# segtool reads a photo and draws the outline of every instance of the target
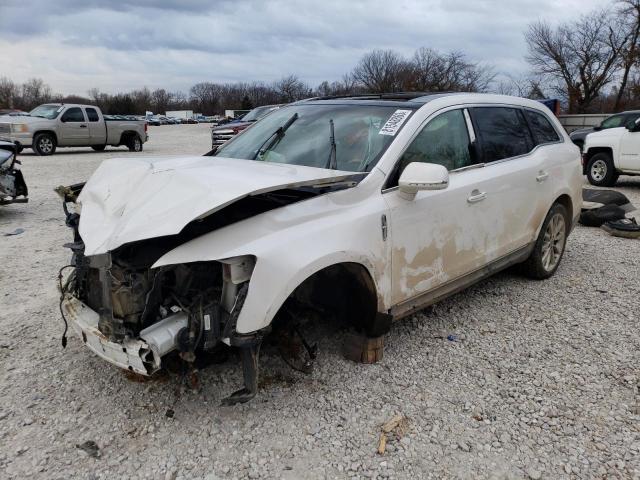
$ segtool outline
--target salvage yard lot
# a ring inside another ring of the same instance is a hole
[[[85,181],[104,158],[202,154],[210,149],[208,124],[150,127],[150,140],[141,154],[112,148],[100,153],[85,148],[62,149],[53,157],[38,157],[26,150],[21,156],[31,202],[0,208],[0,236],[23,228],[21,235],[1,236],[0,329],[0,477],[21,479],[29,475],[44,478],[288,478],[640,478],[640,398],[638,394],[640,350],[640,241],[615,238],[600,230],[578,227],[569,238],[566,255],[555,277],[536,283],[508,270],[395,325],[387,337],[383,362],[368,366],[349,362],[339,353],[343,333],[328,323],[312,329],[310,336],[319,342],[319,356],[313,374],[306,376],[289,368],[268,344],[262,352],[260,393],[250,404],[222,408],[219,401],[233,391],[241,381],[241,365],[235,358],[202,371],[200,392],[180,388],[180,378],[171,374],[139,383],[93,355],[71,333],[66,351],[59,345],[63,327],[58,309],[57,274],[70,257],[62,245],[71,239],[54,186]],[[384,457],[376,453],[381,425],[396,414],[405,415],[409,424],[402,439],[390,434]],[[640,207],[640,178],[622,177],[617,188]],[[75,447],[89,440],[98,443],[98,459]]]

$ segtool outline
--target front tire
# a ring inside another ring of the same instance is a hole
[[[616,173],[614,164],[611,157],[608,153],[602,152],[592,156],[589,160],[586,171],[588,181],[595,186],[610,187],[614,186],[618,178],[618,174]]]
[[[56,141],[55,137],[51,134],[47,133],[39,133],[34,139],[32,146],[33,151],[40,156],[48,156],[54,154],[56,149]]]
[[[535,243],[534,248],[529,258],[523,263],[523,273],[530,278],[540,280],[549,278],[555,273],[563,256],[569,231],[569,215],[566,209],[563,205],[556,203],[552,207],[548,213],[543,224],[539,235]]]
[[[95,151],[100,152],[105,150],[106,146],[107,145],[94,145],[90,147]]]
[[[141,152],[143,149],[143,145],[142,141],[138,135],[134,135],[136,136],[132,136],[128,141],[127,144],[129,151],[134,152]]]

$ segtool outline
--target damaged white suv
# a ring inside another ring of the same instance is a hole
[[[401,318],[508,266],[521,263],[526,274],[539,280],[551,276],[559,266],[568,236],[581,209],[581,156],[551,112],[537,102],[513,97],[479,94],[399,94],[313,99],[286,106],[268,115],[208,157],[106,159],[86,184],[61,188],[68,224],[75,230],[70,271],[61,281],[61,310],[87,346],[106,361],[146,376],[158,370],[171,353],[190,363],[225,345],[240,348],[245,386],[226,399],[226,404],[247,401],[257,393],[258,349],[270,329],[296,330],[295,322],[311,309],[341,317],[365,337],[382,337],[394,319]]]

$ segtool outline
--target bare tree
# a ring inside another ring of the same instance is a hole
[[[19,87],[14,82],[9,79],[5,77],[0,77],[0,108],[14,108],[14,104],[16,100],[19,95]]]
[[[311,89],[295,75],[289,75],[291,76],[284,77],[273,84],[273,88],[280,98],[280,102],[287,103],[305,98],[311,96]]]
[[[492,68],[467,61],[464,53],[455,51],[444,55],[433,49],[423,47],[416,51],[411,62],[411,75],[407,89],[419,91],[486,91],[495,76]]]
[[[614,27],[611,17],[604,12],[595,11],[570,24],[564,24],[553,30],[546,22],[537,22],[530,25],[525,37],[528,47],[527,59],[537,73],[555,80],[559,91],[568,97],[569,113],[586,113],[591,104],[600,94],[603,88],[613,80],[619,63],[621,52],[628,39],[627,34]]]
[[[632,68],[638,65],[640,54],[640,0],[619,0],[619,6],[620,6],[617,17],[619,24],[625,28],[627,32],[627,42],[621,52],[621,60],[622,76],[616,97],[614,107],[614,111],[620,111],[622,108],[623,97],[627,93],[626,90]]]
[[[371,92],[376,93],[392,92],[401,91],[406,83],[407,78],[410,73],[411,68],[407,61],[397,53],[391,50],[375,50],[364,55],[357,64],[352,73],[352,78]]]

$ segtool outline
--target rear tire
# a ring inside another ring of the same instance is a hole
[[[138,135],[134,135],[129,138],[127,142],[127,146],[130,152],[141,152],[143,149],[143,145],[142,141]]]
[[[587,165],[586,173],[588,181],[595,186],[610,187],[614,186],[617,181],[619,176],[615,171],[615,167],[610,154],[603,152],[597,153],[590,158]]]
[[[56,149],[56,139],[52,134],[48,133],[41,133],[36,135],[33,141],[32,148],[35,153],[40,156],[48,156],[54,154]]]
[[[524,274],[530,278],[540,280],[549,278],[555,273],[560,263],[564,253],[570,222],[569,215],[566,209],[563,205],[556,203],[552,207],[546,216],[530,257],[522,264],[522,270]]]
[[[106,146],[107,145],[94,145],[90,147],[95,151],[96,151],[100,152],[105,150]]]

